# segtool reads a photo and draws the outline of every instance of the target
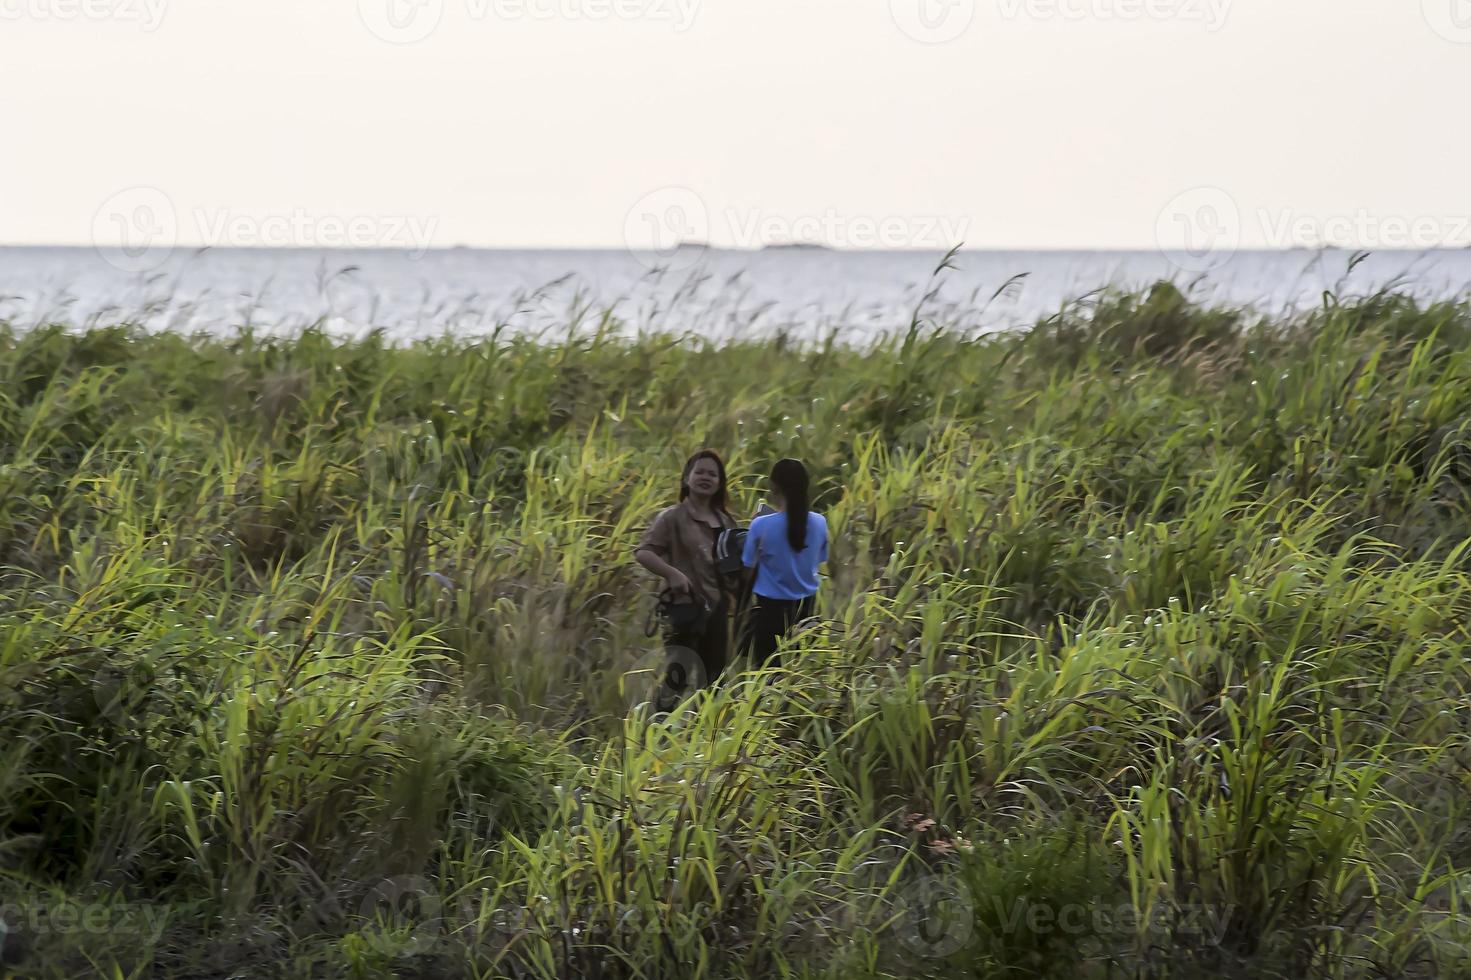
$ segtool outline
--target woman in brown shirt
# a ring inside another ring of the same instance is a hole
[[[726,667],[733,602],[715,568],[713,550],[720,530],[737,526],[727,511],[727,481],[724,463],[716,452],[707,449],[694,454],[685,464],[680,484],[680,503],[660,512],[645,532],[635,550],[635,559],[645,568],[665,579],[670,592],[702,602],[711,610],[704,630],[700,635],[666,633],[666,647],[691,649],[698,655],[706,684],[713,681]],[[686,686],[686,679],[671,664],[669,684],[677,690]],[[686,671],[695,665],[681,665]]]

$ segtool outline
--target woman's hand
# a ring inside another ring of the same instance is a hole
[[[643,548],[635,552],[636,560],[649,571],[664,578],[670,592],[676,595],[685,594],[693,597],[694,591],[690,579],[681,571],[651,549]]]
[[[677,595],[680,594],[693,595],[692,583],[685,574],[677,569],[671,568],[669,573],[665,578],[671,592]]]

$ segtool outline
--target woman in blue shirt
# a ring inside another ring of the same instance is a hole
[[[791,458],[779,460],[771,472],[772,500],[777,512],[754,518],[745,542],[743,563],[754,578],[754,603],[748,614],[745,644],[754,668],[780,665],[775,653],[780,640],[794,624],[813,615],[819,583],[817,567],[828,559],[828,532],[825,518],[809,509],[809,474],[802,463]]]

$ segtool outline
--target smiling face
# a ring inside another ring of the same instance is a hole
[[[704,498],[708,498],[714,495],[720,488],[721,482],[719,469],[715,461],[709,458],[700,458],[691,469],[686,480],[686,484],[692,494]]]

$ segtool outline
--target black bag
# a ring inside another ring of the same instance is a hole
[[[750,529],[737,526],[720,531],[715,542],[712,555],[717,572],[732,591],[741,591],[746,570],[743,560],[743,553]],[[755,516],[759,518],[777,512],[764,502]]]
[[[667,589],[660,594],[656,608],[658,616],[670,633],[683,636],[702,637],[707,630],[712,612],[708,604],[701,599],[691,596],[680,596]],[[647,635],[652,635],[654,630],[650,629]]]
[[[737,527],[720,530],[713,547],[713,560],[717,573],[728,581],[735,580],[734,584],[738,585],[740,577],[745,570],[742,557],[745,544],[749,529]]]

